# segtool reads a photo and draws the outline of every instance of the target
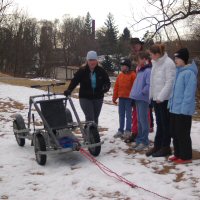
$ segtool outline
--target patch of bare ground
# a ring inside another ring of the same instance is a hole
[[[103,196],[101,197],[111,198],[109,199],[123,200],[131,200],[131,198],[123,196],[125,195],[118,191],[115,192],[109,192],[100,194]]]
[[[3,200],[8,199],[9,199],[8,195],[3,195],[2,194],[1,199],[5,199]]]
[[[7,101],[4,101],[0,100],[0,112],[7,112],[11,109],[14,109],[23,110],[25,107],[23,104],[13,100],[10,98],[9,97],[9,101],[5,102]]]
[[[177,182],[185,181],[187,179],[183,178],[183,177],[185,173],[186,172],[179,172],[181,173],[176,173],[176,178],[172,181]]]
[[[46,174],[43,172],[32,172],[29,174],[33,175],[37,175],[44,176]]]
[[[107,152],[105,153],[108,154],[114,154],[112,153],[116,154],[118,152],[114,149],[112,149]]]

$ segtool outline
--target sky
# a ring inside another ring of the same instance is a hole
[[[121,1],[111,0],[103,0],[99,1],[91,0],[55,0],[14,0],[15,4],[17,4],[19,8],[23,8],[24,10],[28,12],[29,16],[34,17],[38,19],[45,19],[52,20],[56,18],[61,19],[64,14],[68,14],[72,17],[82,16],[86,16],[87,12],[89,11],[92,18],[95,19],[96,25],[96,29],[103,26],[109,12],[114,15],[115,23],[118,27],[119,33],[122,33],[124,28],[128,27],[130,30],[132,32],[131,27],[132,22],[133,24],[133,11],[135,16],[139,16],[144,8],[145,0],[135,1],[137,0],[125,0]],[[132,33],[135,38],[135,36],[142,37],[141,33]]]

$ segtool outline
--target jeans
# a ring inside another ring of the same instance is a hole
[[[160,103],[156,103],[156,101],[153,101],[153,103],[156,119],[157,128],[156,133],[154,144],[155,147],[157,148],[166,147],[170,147],[171,139],[171,137],[169,131],[169,111],[167,108],[168,101],[167,100],[165,101]]]
[[[119,122],[120,126],[118,130],[123,133],[124,132],[125,120],[125,116],[126,118],[126,126],[125,130],[131,132],[131,127],[132,115],[131,117],[132,112],[132,108],[131,104],[132,100],[129,98],[119,98]]]
[[[148,103],[144,101],[137,100],[135,101],[136,105],[137,112],[138,124],[138,134],[136,138],[136,143],[139,144],[141,143],[145,145],[148,145],[149,143],[148,134],[149,136],[149,128],[148,115],[149,105]]]
[[[100,114],[103,102],[103,99],[86,99],[82,98],[78,100],[80,101],[80,105],[85,115],[85,120],[88,121],[94,121],[97,125],[98,123],[98,118]]]

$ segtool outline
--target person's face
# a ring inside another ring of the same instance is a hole
[[[185,63],[182,59],[175,57],[175,63],[177,67],[185,66]]]
[[[144,66],[145,65],[147,60],[144,58],[140,58],[139,56],[137,63],[139,66]]]
[[[96,60],[90,59],[92,60],[88,60],[87,62],[90,69],[90,70],[94,70],[98,63],[98,61]]]
[[[133,52],[138,52],[142,50],[142,45],[140,44],[133,44],[132,47],[131,47]]]
[[[156,61],[157,60],[162,56],[158,53],[155,54],[151,52],[149,52],[150,54],[151,59]]]
[[[128,70],[128,66],[124,65],[121,65],[121,71],[123,72],[127,72]]]

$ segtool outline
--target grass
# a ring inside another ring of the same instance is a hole
[[[56,83],[56,81],[49,81],[31,80],[27,78],[15,78],[11,76],[0,73],[0,82],[2,82],[8,84],[20,86],[31,87],[33,85],[44,85],[49,84]],[[54,92],[61,93],[63,93],[64,89],[65,91],[69,84],[69,81],[66,81],[65,85],[63,85],[58,87],[54,87]],[[43,87],[45,88],[39,88],[46,91],[47,89],[47,87]],[[4,77],[2,80],[1,77]],[[75,91],[77,91],[76,89]]]

